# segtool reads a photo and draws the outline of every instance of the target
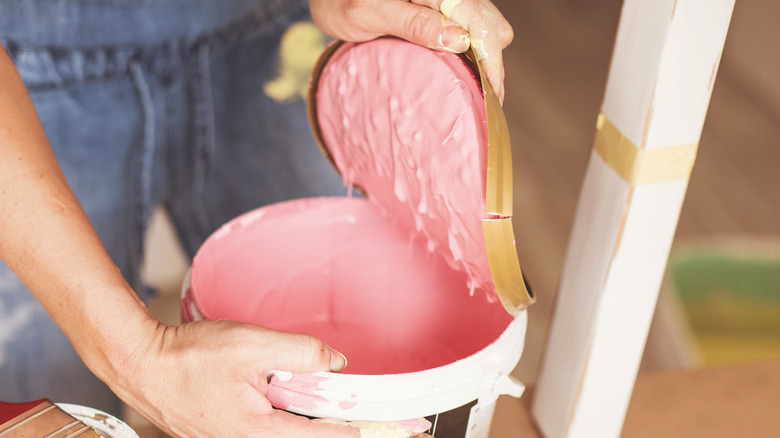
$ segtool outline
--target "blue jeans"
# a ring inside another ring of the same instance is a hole
[[[152,207],[162,204],[170,213],[186,251],[192,256],[205,238],[222,223],[254,207],[297,197],[344,194],[343,182],[314,144],[301,99],[280,103],[263,94],[264,84],[276,76],[280,37],[291,23],[308,19],[306,0],[11,0],[0,2],[0,39],[14,60],[28,88],[56,156],[70,184],[117,266],[145,299],[149,297],[138,277],[147,220]],[[120,406],[115,396],[85,368],[60,330],[9,269],[0,261],[0,400],[18,401],[42,398],[86,405],[117,414]]]

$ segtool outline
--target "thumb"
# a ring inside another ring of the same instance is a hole
[[[419,45],[438,50],[445,50],[458,53],[466,51],[471,43],[468,32],[456,23],[435,10],[408,2],[402,1],[390,1],[383,4],[380,11],[381,20],[384,25],[384,33],[398,37]]]
[[[275,410],[264,418],[264,431],[270,436],[275,436],[289,438],[361,438],[362,435],[360,429],[351,427],[345,424],[335,424],[315,422],[303,417],[279,410]]]
[[[331,348],[321,340],[313,336],[307,334],[272,331],[273,335],[270,354],[266,355],[268,368],[298,373],[304,373],[324,371],[339,372],[346,367],[347,361],[344,355]]]

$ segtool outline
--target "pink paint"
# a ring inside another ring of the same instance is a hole
[[[343,175],[349,175],[349,182],[363,188],[371,200],[406,228],[415,230],[426,239],[428,248],[443,255],[449,265],[468,274],[471,289],[483,289],[488,299],[496,299],[485,248],[481,220],[485,215],[484,197],[487,151],[486,110],[479,82],[470,68],[461,58],[450,53],[434,51],[393,38],[382,38],[365,44],[345,43],[329,60],[319,80],[317,96],[317,114],[323,138]]]
[[[356,374],[387,374],[413,372],[448,364],[477,352],[498,338],[512,320],[499,304],[469,296],[466,275],[451,268],[439,253],[429,254],[422,239],[410,239],[408,229],[387,219],[373,203],[359,198],[319,198],[292,201],[269,206],[249,214],[254,220],[238,217],[205,242],[193,261],[190,299],[204,318],[238,320],[280,330],[311,333],[346,355],[350,362],[345,372]]]
[[[423,418],[419,418],[415,419],[405,420],[397,422],[397,427],[416,433],[420,433],[428,431],[432,426],[431,422]]]
[[[328,378],[311,374],[294,374],[281,372],[273,376],[269,382],[267,397],[274,407],[284,409],[288,409],[293,406],[310,411],[315,409],[318,403],[325,399],[321,394],[320,384]]]
[[[341,409],[345,409],[345,410],[354,408],[357,404],[358,403],[352,402],[339,402],[339,406]]]

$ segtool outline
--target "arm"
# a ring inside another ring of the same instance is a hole
[[[272,408],[265,396],[267,389],[266,370],[281,369],[295,372],[340,371],[345,366],[344,359],[319,340],[307,335],[278,332],[251,325],[224,321],[205,321],[178,327],[166,327],[151,316],[110,259],[60,169],[26,90],[6,52],[0,49],[0,227],[0,256],[28,287],[67,336],[89,368],[127,403],[169,434],[177,436],[237,436],[356,437],[361,434],[356,428],[314,422]]]
[[[25,88],[6,52],[0,49],[0,124],[0,256],[28,287],[60,326],[93,371],[103,379],[116,379],[118,371],[112,364],[124,362],[153,331],[155,322],[123,278],[104,250],[98,237],[69,187],[55,159]]]
[[[480,63],[485,70],[489,81],[502,103],[504,96],[504,70],[501,51],[510,44],[513,38],[513,28],[490,0],[309,0],[313,20],[326,34],[349,41],[367,41],[383,35],[393,35],[433,49],[463,52],[473,45]]]

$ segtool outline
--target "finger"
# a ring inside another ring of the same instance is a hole
[[[499,85],[499,89],[496,93],[498,98],[501,105],[503,105],[504,100],[505,96],[505,87],[504,83],[505,75],[505,71],[502,63],[498,73],[499,77],[498,81]]]
[[[496,6],[488,0],[482,0],[484,6],[492,13],[496,20],[496,28],[499,34],[499,38],[502,49],[507,47],[512,41],[514,37],[514,33],[510,24]],[[444,0],[411,0],[412,3],[430,8],[434,10],[440,11]]]
[[[343,424],[335,424],[315,422],[303,417],[279,410],[275,410],[263,418],[263,431],[268,436],[287,438],[361,438],[361,434],[360,429],[347,426]]]
[[[503,100],[503,89],[504,73],[502,53],[498,36],[495,32],[490,32],[489,25],[485,20],[478,20],[472,24],[469,30],[472,37],[472,44],[478,60],[482,65],[483,69],[499,100]]]
[[[382,24],[382,31],[387,34],[399,37],[419,45],[438,50],[444,50],[459,53],[468,49],[470,42],[468,33],[464,27],[445,17],[437,10],[403,1],[393,1],[383,3],[378,12],[378,19]]]
[[[504,91],[504,74],[501,43],[497,30],[497,18],[491,9],[480,0],[443,0],[440,4],[441,13],[468,30],[471,38],[471,45],[493,89],[500,101],[503,101]]]
[[[268,358],[267,368],[299,373],[303,373],[324,371],[339,372],[346,367],[347,361],[344,355],[333,349],[316,337],[306,334],[269,331],[273,333],[273,339],[270,345],[273,351],[266,351],[264,356]]]
[[[512,27],[508,20],[503,15],[497,7],[489,0],[483,0],[484,5],[490,10],[492,11],[497,20],[497,26],[499,33],[499,38],[502,50],[510,45],[514,38],[514,32]]]

